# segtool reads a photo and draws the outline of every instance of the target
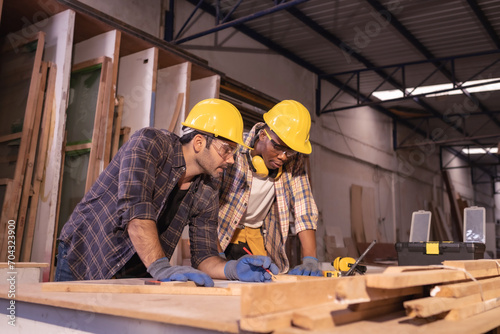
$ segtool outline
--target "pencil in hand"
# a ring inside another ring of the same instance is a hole
[[[267,268],[263,268],[271,275],[271,279],[274,280],[276,280],[277,279],[275,275]],[[243,249],[247,254],[252,255],[253,255],[250,250],[249,250],[245,247],[243,247]]]

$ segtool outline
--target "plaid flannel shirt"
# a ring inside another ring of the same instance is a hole
[[[282,175],[274,183],[276,196],[271,208],[265,219],[262,227],[265,247],[273,262],[277,264],[281,272],[287,272],[289,268],[289,262],[286,256],[285,245],[289,231],[290,215],[293,214],[296,233],[306,230],[317,228],[318,210],[312,195],[308,178],[305,172],[303,155],[299,154],[284,165]],[[248,149],[240,147],[235,159],[235,163],[226,170],[221,181],[219,204],[219,224],[218,231],[219,241],[223,250],[229,245],[235,230],[246,211],[250,193],[253,177],[247,157]],[[244,144],[251,146],[257,133],[266,124],[258,122],[246,136]]]
[[[110,279],[136,252],[127,231],[127,224],[134,219],[152,220],[156,222],[162,211],[170,193],[185,170],[185,163],[182,151],[182,146],[177,136],[166,131],[152,128],[145,128],[136,132],[123,146],[74,210],[68,222],[64,225],[59,239],[68,246],[67,258],[71,270],[77,279]],[[177,212],[166,231],[160,235],[160,242],[166,256],[170,259],[185,227],[189,222],[189,228],[192,262],[195,268],[206,258],[218,255],[216,242],[217,232],[218,192],[210,177],[206,175],[199,175],[194,179]]]

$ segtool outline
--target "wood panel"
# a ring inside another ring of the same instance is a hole
[[[51,1],[50,8],[60,7],[60,13],[52,16],[30,28],[40,29],[46,33],[46,44],[43,60],[54,63],[57,68],[55,81],[53,113],[49,124],[46,162],[43,179],[40,184],[39,201],[36,219],[33,244],[32,261],[51,263],[53,236],[56,226],[56,222],[60,174],[63,157],[62,148],[64,137],[64,129],[66,114],[66,108],[69,95],[69,86],[75,19],[75,12],[64,8],[57,3]],[[43,268],[44,281],[49,279],[49,268]],[[35,4],[30,1],[30,5]]]
[[[26,239],[23,243],[22,258],[20,259],[24,262],[27,262],[31,260],[31,253],[33,245],[34,234],[40,196],[40,191],[45,175],[45,169],[50,131],[50,125],[53,115],[55,112],[55,91],[57,68],[55,64],[49,62],[49,73],[47,85],[47,89],[43,111],[43,117],[41,125],[40,135],[38,139],[38,146],[37,159],[34,174],[34,179],[32,189],[33,192],[30,204],[30,209],[26,227]]]
[[[158,66],[158,48],[150,48],[121,58],[120,59],[117,92],[124,100],[122,121],[120,127],[130,127],[132,133],[145,127],[152,126],[151,119],[154,119],[156,83],[156,74]]]
[[[186,62],[178,65],[161,69],[158,71],[157,82],[157,89],[154,122],[154,127],[164,129],[168,129],[175,112],[176,103],[179,93],[184,93],[184,97],[181,109],[181,113],[173,132],[180,135],[181,126],[180,121],[185,119],[186,115],[187,103],[185,102],[189,100],[189,86],[191,79],[191,63]]]
[[[0,260],[7,260],[7,249],[5,241],[7,237],[7,222],[10,220],[17,221],[18,211],[20,205],[22,188],[23,188],[24,175],[27,163],[29,150],[31,142],[33,125],[35,119],[37,102],[39,95],[39,90],[41,82],[41,73],[40,75],[45,39],[45,33],[39,32],[36,37],[35,51],[33,57],[33,65],[24,114],[24,120],[22,126],[22,133],[14,173],[10,187],[10,194],[8,201],[4,201],[2,209],[0,225],[0,230],[2,237],[0,240]],[[20,238],[19,242],[23,241]]]
[[[71,80],[73,95],[67,109],[67,119],[66,124],[68,136],[65,148],[65,158],[66,164],[62,170],[62,191],[57,236],[76,205],[90,188],[97,178],[102,167],[105,141],[106,126],[112,75],[111,59],[104,57],[95,58],[75,65]],[[90,150],[83,149],[90,144]]]
[[[23,238],[25,229],[27,213],[29,202],[32,197],[32,193],[33,189],[32,185],[32,181],[39,138],[39,135],[43,111],[44,98],[47,81],[48,63],[42,62],[41,70],[39,75],[40,81],[37,102],[31,131],[31,140],[27,154],[27,166],[24,174],[23,187],[18,214],[18,218],[16,234],[16,238],[19,243],[16,248],[16,259],[19,259],[23,261],[29,261],[29,255],[21,257],[21,249],[24,248],[25,244],[33,242],[28,237],[25,241]]]
[[[359,243],[363,243],[367,241],[365,235],[363,223],[362,204],[362,192],[363,188],[360,186],[352,184],[351,187],[351,200],[350,204],[351,220],[351,229],[353,238],[355,242]]]
[[[191,81],[190,86],[190,94],[189,101],[188,110],[191,110],[194,105],[201,101],[205,99],[212,98],[219,98],[220,84],[220,75],[215,75],[205,78]]]
[[[207,287],[185,286],[174,284],[145,285],[111,284],[85,283],[61,282],[42,283],[42,291],[61,292],[101,293],[123,293],[146,294],[158,294],[181,295],[201,295],[230,296],[237,295],[241,292],[237,287],[234,291],[231,287],[224,288],[216,287]]]

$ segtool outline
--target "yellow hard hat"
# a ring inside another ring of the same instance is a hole
[[[226,101],[219,99],[212,98],[200,101],[193,107],[182,125],[217,136],[219,136],[248,148],[250,148],[243,143],[243,120],[239,111],[234,105]]]
[[[283,100],[274,106],[273,108],[263,115],[264,121],[278,136],[287,146],[300,153],[309,154],[313,151],[309,139],[309,134],[311,123],[310,112],[300,103],[293,100]]]

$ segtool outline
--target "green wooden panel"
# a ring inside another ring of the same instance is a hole
[[[99,88],[101,72],[101,64],[87,69],[72,73],[70,81],[70,91],[69,102],[67,112],[66,128],[67,132],[67,146],[73,145],[77,143],[90,142],[93,134]]]

